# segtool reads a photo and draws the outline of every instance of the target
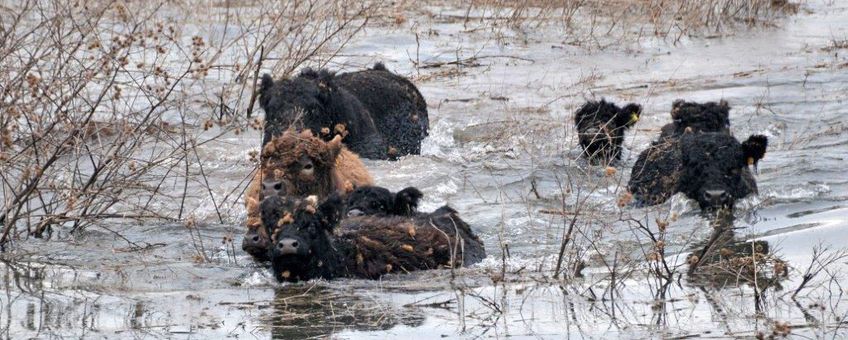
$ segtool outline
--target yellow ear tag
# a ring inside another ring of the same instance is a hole
[[[747,164],[750,165],[754,164],[754,158],[752,157],[748,157],[747,160]]]
[[[635,113],[631,113],[630,120],[630,124],[634,124],[634,123],[638,122],[639,118],[639,116],[638,114],[634,112]]]

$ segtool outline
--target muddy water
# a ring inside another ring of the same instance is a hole
[[[775,321],[790,323],[793,333],[816,337],[846,336],[840,326],[848,310],[840,282],[821,275],[794,300],[789,298],[811,260],[814,247],[842,248],[848,240],[848,176],[843,169],[848,152],[848,49],[830,49],[832,39],[848,39],[848,5],[810,0],[799,14],[779,21],[777,27],[738,32],[719,39],[685,39],[675,44],[647,40],[599,52],[564,44],[561,31],[528,31],[522,40],[504,43],[491,31],[473,30],[439,16],[449,17],[450,11],[409,23],[403,28],[369,28],[333,62],[334,68],[357,69],[381,60],[391,69],[414,78],[429,103],[432,126],[422,154],[394,162],[366,161],[378,183],[395,190],[414,185],[425,193],[424,211],[447,203],[457,209],[485,240],[490,257],[474,268],[391,276],[379,281],[347,280],[281,285],[239,249],[243,211],[232,211],[226,224],[213,223],[214,205],[202,201],[195,214],[211,217],[191,233],[181,225],[117,225],[113,229],[136,244],[132,245],[108,230],[91,229],[62,241],[30,241],[0,264],[0,334],[9,338],[41,337],[298,338],[325,337],[353,338],[518,337],[737,337],[771,333]],[[773,253],[790,263],[790,277],[756,298],[750,284],[711,284],[682,278],[662,289],[657,279],[645,275],[644,249],[651,246],[647,236],[621,220],[631,216],[656,230],[655,219],[678,215],[669,226],[666,248],[677,271],[685,273],[685,255],[711,235],[709,223],[686,198],[678,196],[658,207],[616,206],[635,159],[668,120],[671,102],[678,98],[701,101],[725,99],[732,103],[731,127],[737,138],[760,132],[770,138],[769,152],[758,168],[759,195],[738,202],[734,227],[737,240],[767,240]],[[642,103],[646,111],[625,143],[623,158],[612,177],[580,160],[571,113],[589,97]],[[255,147],[260,137],[255,133],[227,138],[202,150],[214,181],[231,188],[251,170],[244,151]],[[568,219],[539,211],[581,208],[594,212],[580,221],[581,235],[573,241],[587,265],[584,277],[555,280],[550,277]],[[448,62],[475,56],[479,66],[414,69],[411,59],[425,63]],[[626,275],[613,281],[605,264],[623,254],[628,256]],[[420,37],[418,44],[409,26],[437,33]],[[846,269],[842,260],[829,268],[833,274]],[[615,281],[615,294],[604,294]]]

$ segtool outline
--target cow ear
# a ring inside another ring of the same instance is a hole
[[[265,227],[269,235],[273,234],[279,221],[283,216],[287,209],[288,210],[282,198],[278,196],[270,196],[270,197],[263,199],[260,205],[260,214],[263,226]]]
[[[671,115],[672,119],[678,119],[679,112],[682,106],[684,105],[685,101],[681,99],[678,99],[673,102],[672,107]]]
[[[420,200],[423,196],[423,193],[415,187],[408,187],[398,192],[395,196],[394,206],[395,213],[399,215],[409,215],[416,210]]]
[[[259,89],[259,93],[261,96],[265,96],[269,90],[273,87],[274,83],[274,81],[271,75],[267,73],[265,73],[262,77],[260,83]]]
[[[762,135],[751,135],[747,140],[742,143],[744,161],[747,166],[753,165],[755,173],[757,172],[757,164],[765,155],[768,143],[767,137]]]
[[[272,78],[270,74],[266,73],[262,75],[262,78],[259,83],[259,87],[258,91],[259,97],[259,106],[261,106],[263,110],[266,110],[266,116],[267,112],[268,104],[271,99],[271,88],[274,87],[274,78]]]
[[[636,124],[638,121],[642,111],[641,105],[634,103],[630,103],[623,108],[619,113],[620,115],[624,115],[624,121],[626,122],[625,126],[630,127]]]
[[[343,208],[343,201],[340,195],[334,192],[329,195],[327,199],[318,206],[317,213],[321,221],[321,225],[328,231],[333,231],[340,221]]]
[[[327,146],[329,153],[329,157],[328,161],[334,162],[340,153],[343,147],[342,140],[342,136],[337,134],[333,139],[327,142]]]
[[[729,128],[730,125],[729,116],[730,105],[727,101],[722,99],[721,101],[720,99],[719,105],[721,117],[724,123],[726,128]]]

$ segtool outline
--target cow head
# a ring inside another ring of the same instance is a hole
[[[682,173],[678,183],[678,190],[698,202],[702,210],[708,211],[733,208],[735,201],[757,191],[756,183],[748,168],[748,164],[755,164],[764,156],[767,144],[767,137],[759,135],[752,135],[743,143],[739,143],[734,137],[724,133],[686,133],[681,138],[682,166]]]
[[[424,196],[418,188],[410,187],[404,189],[395,194],[384,188],[371,186],[357,188],[346,197],[346,215],[351,216],[374,215],[395,215],[408,216],[412,214],[418,206],[419,200]]]
[[[320,206],[316,204],[317,199],[312,196],[305,200],[275,199],[267,203],[267,211],[278,211],[269,215],[268,226],[274,230],[272,239],[274,243],[270,251],[270,257],[275,278],[279,281],[296,281],[329,276],[339,264],[336,255],[336,251],[333,247],[333,231],[339,223],[343,204],[342,199],[338,195],[332,194]],[[272,217],[280,217],[275,222]]]

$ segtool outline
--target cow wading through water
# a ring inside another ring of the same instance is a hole
[[[620,159],[622,145],[625,131],[634,125],[638,120],[642,110],[640,105],[631,103],[621,108],[603,99],[599,101],[587,101],[575,114],[575,123],[578,133],[579,143],[584,150],[584,154],[592,164],[609,164]]]
[[[290,127],[313,130],[327,141],[337,134],[343,135],[345,146],[362,157],[372,159],[395,159],[401,156],[420,153],[421,141],[428,135],[429,119],[425,100],[415,85],[407,79],[389,71],[379,62],[371,69],[355,72],[338,74],[325,70],[305,69],[295,78],[274,80],[268,73],[262,76],[259,92],[259,102],[266,114],[263,145]]]
[[[728,106],[727,102],[701,104],[676,101],[673,107],[672,116],[675,122],[663,127],[660,138],[640,154],[632,170],[628,188],[638,203],[650,205],[660,204],[676,193],[681,192],[689,198],[697,201],[702,211],[732,210],[735,201],[758,192],[756,182],[749,168],[753,164],[755,171],[759,161],[764,157],[768,143],[767,137],[760,135],[751,135],[741,143],[729,133]]]
[[[267,259],[267,250],[270,246],[270,236],[262,226],[260,214],[260,204],[265,198],[273,196],[285,196],[302,197],[315,194],[319,197],[326,197],[335,192],[351,192],[355,187],[373,185],[373,180],[362,162],[357,155],[346,148],[341,142],[341,136],[337,136],[327,143],[307,130],[297,133],[291,129],[278,136],[274,137],[264,146],[260,159],[260,168],[249,185],[245,195],[247,215],[247,231],[242,243],[242,249],[260,260]]]
[[[302,200],[286,197],[274,196],[263,200],[261,208],[264,222],[275,243],[269,253],[275,278],[280,281],[294,281],[318,278],[330,279],[340,277],[351,277],[376,279],[385,274],[411,271],[464,266],[479,262],[486,256],[482,242],[465,222],[460,219],[456,211],[446,206],[427,214],[418,214],[414,217],[396,216],[358,216],[342,218],[346,209],[344,200],[338,194],[331,194],[320,206],[316,204],[317,198],[312,197]]]
[[[368,215],[387,216],[391,215],[400,216],[412,216],[417,213],[416,210],[423,193],[418,189],[414,187],[408,187],[394,194],[386,188],[375,186],[366,186],[357,188],[345,197],[345,211],[343,216],[363,216]]]

